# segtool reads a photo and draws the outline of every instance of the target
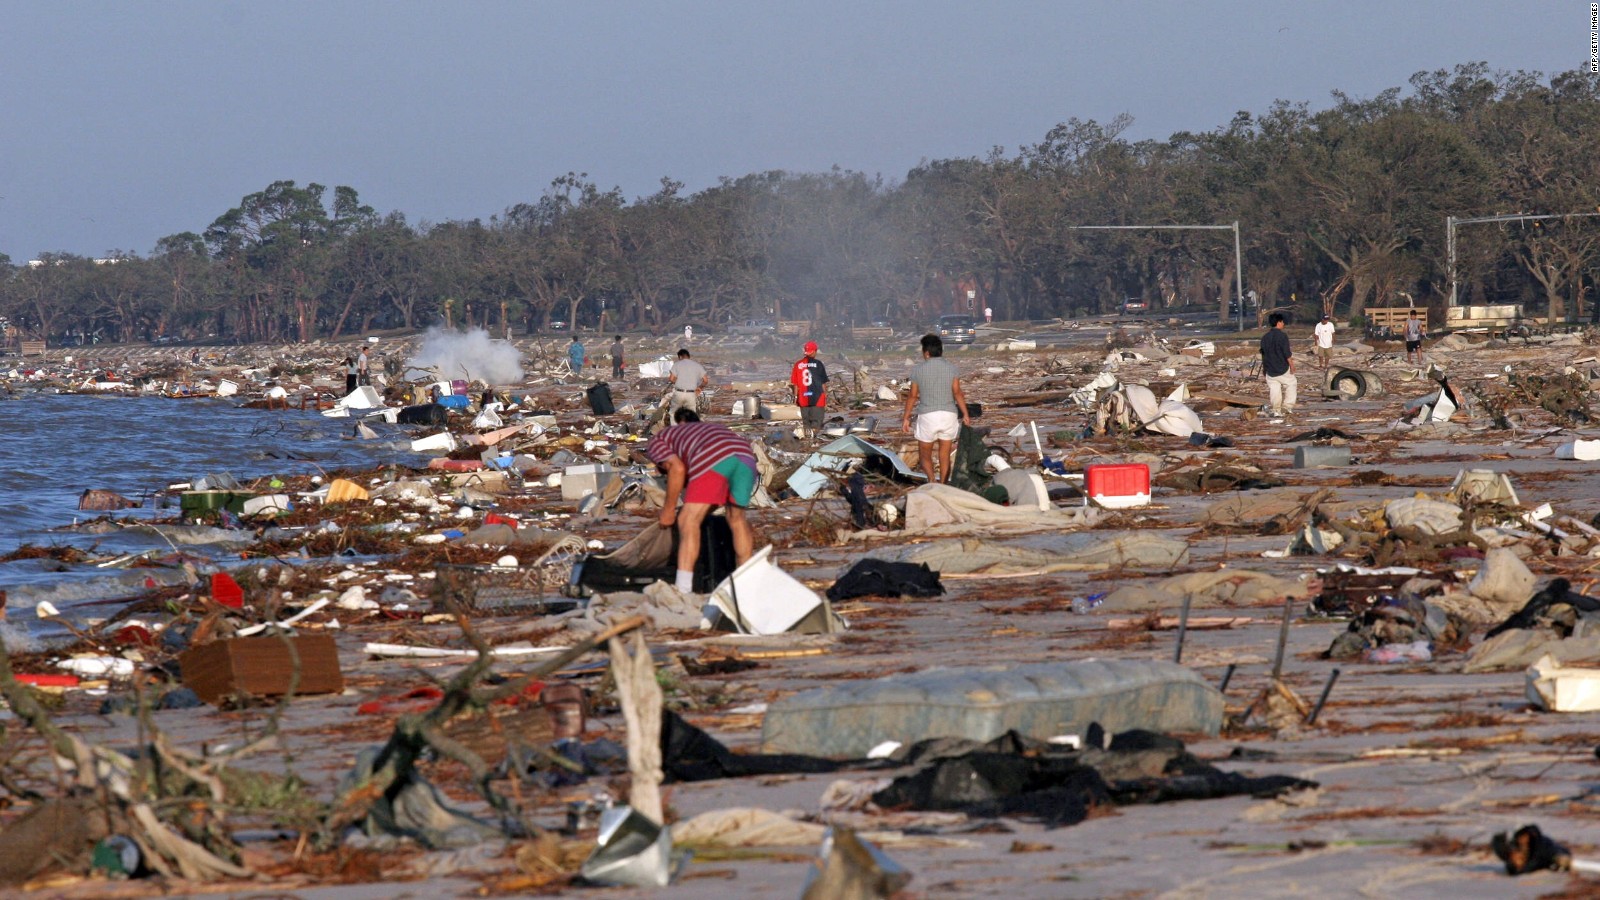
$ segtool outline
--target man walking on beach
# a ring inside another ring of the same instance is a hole
[[[1414,363],[1420,366],[1422,361],[1421,345],[1424,333],[1422,322],[1418,317],[1414,307],[1408,313],[1403,332],[1408,363]]]
[[[967,407],[959,378],[959,368],[942,357],[942,340],[937,334],[926,334],[921,339],[922,360],[910,373],[911,389],[908,393],[902,423],[902,431],[912,431],[912,416],[916,416],[914,435],[919,447],[919,467],[930,483],[935,481],[934,454],[937,449],[939,463],[937,480],[945,484],[950,481],[953,450],[961,426],[970,424]]]
[[[625,373],[624,348],[621,335],[615,335],[613,344],[609,347],[612,364],[612,377],[618,379],[623,378]]]
[[[1273,313],[1269,320],[1271,326],[1260,342],[1260,351],[1265,378],[1268,390],[1270,412],[1275,418],[1293,414],[1297,396],[1297,379],[1293,371],[1293,356],[1290,342],[1285,330],[1285,316],[1281,313]]]
[[[571,340],[567,353],[572,371],[574,375],[581,375],[587,359],[585,349],[575,334]]]
[[[1314,343],[1316,354],[1324,369],[1330,366],[1334,335],[1336,330],[1330,314],[1325,313],[1322,319],[1314,329]]]
[[[698,413],[698,397],[709,382],[708,374],[703,366],[693,360],[688,349],[680,349],[671,370],[672,389],[666,418],[669,426],[676,421],[674,415],[682,408]]]
[[[791,372],[791,385],[794,392],[796,404],[800,407],[802,431],[806,439],[816,438],[820,433],[825,420],[826,394],[825,387],[828,377],[824,364],[814,357],[819,348],[815,342],[807,342],[803,349],[805,355],[793,365]]]
[[[713,507],[723,505],[732,535],[736,561],[740,566],[751,557],[754,537],[745,514],[757,480],[757,464],[750,442],[719,423],[704,423],[692,409],[679,409],[674,416],[674,425],[651,438],[645,453],[668,477],[664,502],[658,521],[662,527],[677,527],[679,539],[674,587],[681,593],[692,593],[695,564],[699,556],[702,523]],[[681,509],[677,508],[680,493],[684,501]]]

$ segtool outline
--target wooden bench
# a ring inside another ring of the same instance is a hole
[[[1387,327],[1398,330],[1403,327],[1411,312],[1415,311],[1426,333],[1428,326],[1428,310],[1423,307],[1368,307],[1363,312],[1370,327]]]
[[[893,339],[895,334],[894,329],[887,327],[852,327],[851,332],[851,339],[858,342],[883,342]]]

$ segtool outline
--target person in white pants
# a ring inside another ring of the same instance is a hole
[[[1297,380],[1294,373],[1293,354],[1289,339],[1284,328],[1285,319],[1282,313],[1273,313],[1269,320],[1271,326],[1261,339],[1260,350],[1265,378],[1268,390],[1270,411],[1273,416],[1283,416],[1292,415],[1297,398]]]

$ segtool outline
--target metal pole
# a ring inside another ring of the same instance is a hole
[[[1314,707],[1305,720],[1306,725],[1314,725],[1340,675],[1340,668],[1332,668],[1329,678]]]
[[[1291,599],[1285,598],[1282,620],[1278,637],[1275,658],[1272,673],[1273,681],[1279,680],[1286,649],[1286,645],[1292,612],[1293,603]]]
[[[1238,219],[1234,219],[1234,292],[1238,297],[1238,330],[1245,331],[1245,259],[1238,249]]]
[[[1185,641],[1192,599],[1192,594],[1186,593],[1183,599],[1180,615],[1177,639],[1173,659],[1174,664],[1180,664]]]

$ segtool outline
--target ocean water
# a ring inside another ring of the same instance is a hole
[[[267,475],[315,473],[329,469],[394,462],[416,464],[418,459],[401,440],[364,441],[350,438],[354,420],[326,418],[313,411],[272,411],[237,408],[227,400],[24,393],[17,399],[0,402],[0,554],[24,544],[77,546],[105,556],[171,548],[159,535],[144,529],[88,533],[64,527],[108,514],[77,510],[81,492],[92,488],[109,489],[145,505],[113,514],[119,519],[177,516],[177,508],[155,509],[151,494],[173,484],[212,474],[229,473],[242,482]],[[34,559],[0,564],[0,585],[14,620],[20,607],[30,611],[40,599],[49,599],[65,612],[72,606],[132,594],[151,576],[158,582],[181,575],[152,569],[128,570]],[[182,545],[184,552],[225,560],[238,546]]]

